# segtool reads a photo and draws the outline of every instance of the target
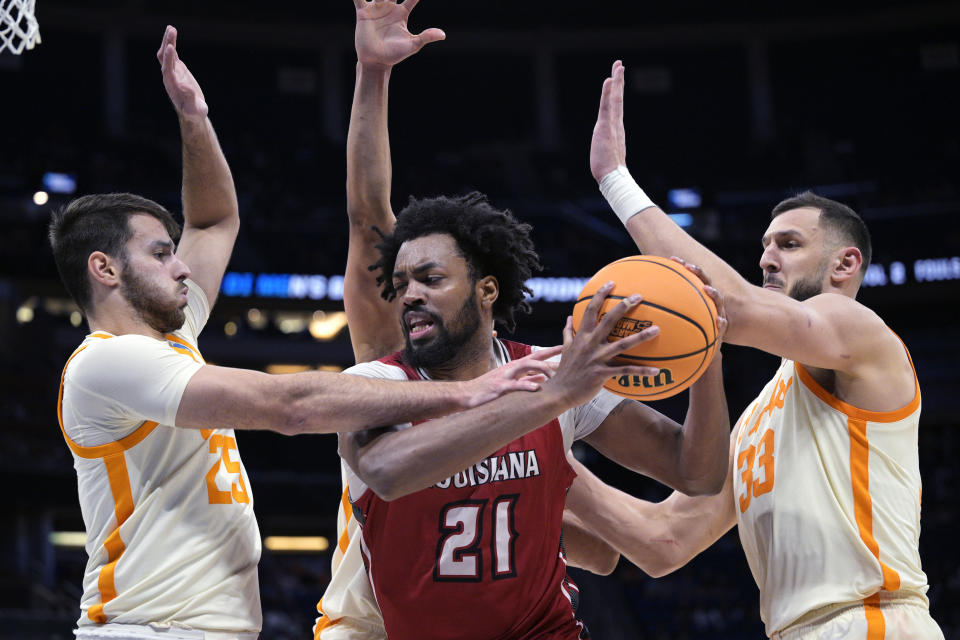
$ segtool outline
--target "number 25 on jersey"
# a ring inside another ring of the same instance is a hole
[[[243,477],[242,465],[240,461],[231,459],[230,451],[237,451],[236,439],[232,437],[213,433],[209,438],[209,453],[221,452],[219,456],[206,474],[205,479],[207,487],[209,503],[213,504],[250,503],[250,498]],[[229,490],[222,490],[216,485],[221,466],[230,474],[235,476],[237,481],[231,483]]]

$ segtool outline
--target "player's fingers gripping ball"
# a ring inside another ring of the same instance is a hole
[[[709,366],[718,345],[717,312],[715,305],[705,291],[703,282],[681,264],[665,258],[639,255],[617,260],[598,271],[587,283],[578,298],[573,311],[574,332],[578,329],[587,306],[598,289],[607,282],[614,281],[615,286],[600,310],[600,318],[624,298],[636,293],[641,294],[643,299],[618,322],[607,340],[615,341],[641,331],[654,324],[660,328],[659,335],[628,350],[616,358],[623,363],[658,367],[661,373],[653,377],[623,375],[612,378],[603,386],[611,392],[641,401],[655,400],[670,397],[692,385]]]

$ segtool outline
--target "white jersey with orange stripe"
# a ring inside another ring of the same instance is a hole
[[[261,547],[248,478],[239,456],[234,431],[180,429],[172,426],[186,383],[204,363],[195,342],[210,313],[204,292],[189,280],[185,326],[161,340],[139,335],[114,336],[104,332],[91,333],[67,362],[61,384],[59,409],[61,428],[74,457],[80,503],[87,534],[88,562],[84,576],[78,634],[105,625],[142,625],[145,630],[168,627],[218,632],[257,634],[261,626],[257,570]]]
[[[345,462],[341,461],[341,471],[343,486],[337,521],[338,540],[333,552],[331,579],[317,607],[320,616],[316,621],[313,631],[315,640],[387,640],[382,616],[364,566],[361,549],[361,528],[354,515],[349,497]]]
[[[866,411],[847,404],[825,391],[799,363],[784,360],[777,373],[737,422],[738,435],[733,464],[735,498],[740,539],[760,592],[760,610],[768,635],[784,630],[810,611],[841,603],[864,604],[869,615],[879,615],[880,592],[909,592],[926,606],[927,579],[921,568],[919,552],[921,486],[917,438],[921,406],[919,385],[910,404],[890,413]]]

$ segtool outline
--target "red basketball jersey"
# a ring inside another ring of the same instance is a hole
[[[448,639],[453,640],[527,640],[540,639],[575,640],[589,637],[584,627],[575,617],[578,589],[567,576],[561,541],[561,525],[566,493],[575,475],[566,461],[560,423],[555,419],[463,471],[431,487],[387,503],[368,489],[354,501],[354,511],[361,523],[364,558],[390,640]],[[410,380],[423,379],[398,353],[380,360],[402,369]],[[502,340],[512,360],[530,353],[531,347]]]

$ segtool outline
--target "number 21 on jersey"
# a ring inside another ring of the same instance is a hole
[[[447,504],[441,510],[439,518],[440,538],[437,545],[437,558],[434,570],[434,580],[439,581],[478,582],[483,579],[484,565],[484,548],[489,548],[491,553],[491,569],[493,580],[516,577],[516,569],[514,555],[514,545],[517,534],[514,520],[515,506],[520,494],[499,495],[492,500],[466,500]],[[488,545],[483,545],[484,525],[489,518],[490,524]],[[489,515],[485,515],[490,505]]]

